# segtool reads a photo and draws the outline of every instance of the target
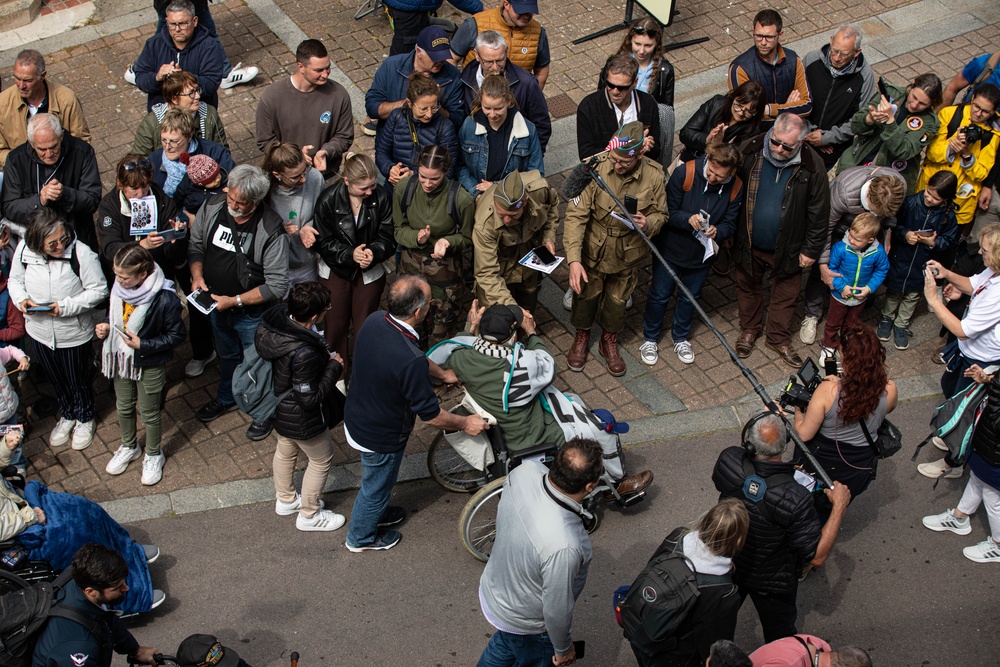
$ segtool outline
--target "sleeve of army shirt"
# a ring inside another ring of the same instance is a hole
[[[515,301],[507,288],[504,280],[500,275],[500,268],[497,256],[498,244],[498,235],[491,216],[482,222],[477,221],[473,229],[474,262],[476,283],[483,292],[488,304],[517,305]]]
[[[665,177],[658,164],[655,169],[649,171],[655,175],[651,179],[650,190],[644,193],[651,200],[648,205],[642,208],[642,212],[646,217],[647,221],[646,236],[651,237],[657,234],[667,221],[667,212]]]
[[[542,230],[542,244],[551,242],[555,245],[559,222],[558,204],[559,204],[558,194],[555,188],[548,187],[546,204],[547,208],[547,218]]]
[[[570,200],[567,206],[564,225],[563,241],[567,263],[582,262],[583,243],[597,187],[592,181],[585,188],[579,197]]]

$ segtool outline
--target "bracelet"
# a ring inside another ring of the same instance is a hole
[[[236,295],[236,299],[237,305],[238,307],[242,308],[244,304],[243,304],[242,300],[241,295]]]

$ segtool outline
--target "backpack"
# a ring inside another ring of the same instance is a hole
[[[696,160],[692,160],[684,162],[685,170],[685,178],[682,187],[682,192],[689,192],[693,186],[695,175]],[[733,178],[733,186],[729,200],[730,202],[735,201],[742,191],[742,181],[739,177],[734,175]]]
[[[103,645],[112,643],[110,631],[106,624],[94,619],[71,607],[58,604],[56,600],[63,585],[72,578],[72,568],[67,568],[52,582],[43,582],[5,594],[0,599],[0,665],[7,667],[28,667],[32,661],[36,640],[50,617],[56,617],[68,619],[85,627],[91,635],[99,639]]]
[[[943,402],[936,408],[930,423],[933,430],[916,448],[911,460],[916,460],[922,448],[934,439],[942,441],[947,445],[951,462],[955,466],[964,466],[971,454],[972,437],[976,426],[985,409],[988,398],[988,385],[974,383]],[[934,489],[940,480],[940,476],[935,482]]]
[[[968,105],[964,103],[957,106],[947,126],[947,137],[950,138],[960,129],[962,120],[964,116],[964,108]],[[994,134],[991,130],[983,130],[982,136],[979,142],[983,148],[991,142]]]
[[[683,554],[683,532],[672,549],[656,553],[631,585],[628,592],[616,607],[620,615],[625,638],[642,653],[653,654],[664,649],[666,642],[676,643],[678,628],[690,613],[700,594],[700,589],[710,586],[733,585],[731,574],[709,575],[695,573],[693,563]]]
[[[235,369],[232,382],[232,390],[235,401],[240,410],[253,418],[255,422],[262,423],[273,417],[279,403],[291,393],[291,388],[279,395],[275,395],[274,390],[272,362],[261,357],[253,344],[244,348],[243,360]],[[301,348],[294,352],[292,359],[292,367]]]
[[[449,183],[447,198],[447,209],[450,217],[455,227],[455,234],[460,232],[464,222],[462,214],[458,209],[457,201],[460,185],[457,179],[452,179]],[[403,190],[400,200],[400,207],[404,217],[413,200],[419,180],[414,173],[409,179]]]

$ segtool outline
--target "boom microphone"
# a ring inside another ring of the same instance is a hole
[[[570,200],[574,199],[580,196],[587,186],[593,180],[594,166],[594,160],[592,159],[587,162],[583,162],[577,165],[573,170],[566,178],[560,190],[562,195]]]

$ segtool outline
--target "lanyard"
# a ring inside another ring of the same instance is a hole
[[[396,322],[387,314],[385,314],[384,317],[386,321],[403,335],[408,338],[415,341],[417,340],[417,337],[412,334],[402,327]]]

